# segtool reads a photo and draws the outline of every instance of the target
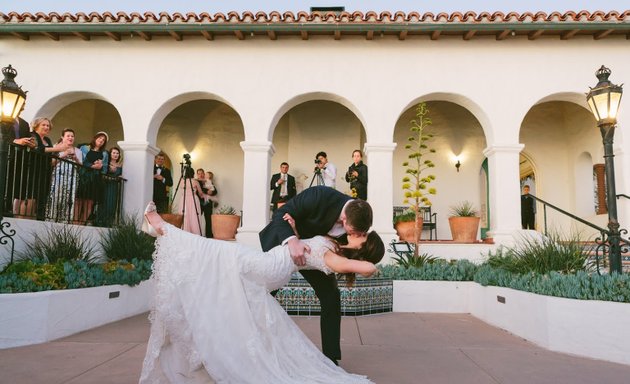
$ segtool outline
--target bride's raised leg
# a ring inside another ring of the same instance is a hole
[[[158,213],[154,202],[150,202],[145,209],[144,216],[147,227],[143,226],[143,231],[152,236],[156,237],[164,234],[163,228],[165,223],[161,216]]]

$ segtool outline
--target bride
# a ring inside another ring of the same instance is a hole
[[[275,384],[292,383],[372,383],[367,377],[347,373],[322,354],[316,346],[306,337],[278,303],[268,292],[284,286],[297,269],[290,256],[287,246],[278,246],[265,253],[241,244],[204,238],[180,230],[164,222],[155,210],[155,205],[150,203],[145,214],[149,229],[158,235],[153,267],[156,296],[151,316],[151,332],[143,365],[140,383],[271,383]],[[348,235],[348,246],[339,246],[334,240],[320,236],[304,240],[311,249],[305,269],[318,269],[326,273],[359,274],[366,277],[376,273],[375,265],[384,255],[384,243],[374,231],[366,236]],[[292,224],[292,217],[286,218]]]

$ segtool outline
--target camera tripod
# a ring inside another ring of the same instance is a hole
[[[316,167],[313,176],[309,185],[309,187],[312,187],[314,182],[317,180],[316,186],[323,186],[325,185],[321,171],[322,170]]]
[[[187,189],[190,190],[193,197],[193,205],[197,219],[197,222],[200,234],[203,234],[201,227],[200,219],[199,217],[200,213],[198,209],[197,204],[194,203],[195,199],[195,195],[194,190],[192,183],[192,178],[185,177],[187,170],[191,168],[187,159],[186,164],[180,162],[180,166],[181,174],[176,189],[173,195],[173,202],[174,202],[180,187],[183,183],[182,213],[185,222]]]

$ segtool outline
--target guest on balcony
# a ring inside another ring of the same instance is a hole
[[[83,158],[82,153],[79,149],[74,147],[74,131],[71,129],[63,129],[60,141],[67,149],[59,153],[58,159],[54,160],[55,166],[52,179],[46,214],[46,219],[50,221],[65,223],[70,223],[73,221],[75,200],[78,184],[78,174],[77,169],[82,163]]]
[[[36,117],[31,124],[33,132],[29,132],[29,137],[20,138],[16,144],[25,143],[28,138],[26,146],[31,148],[30,152],[26,153],[24,148],[18,149],[18,155],[21,151],[23,156],[17,156],[14,171],[16,173],[13,186],[13,211],[16,216],[35,216],[39,220],[44,220],[46,212],[46,207],[51,180],[51,158],[47,155],[64,151],[67,147],[62,143],[53,146],[48,134],[52,128],[52,123],[50,119],[42,117]],[[20,127],[20,137],[24,132],[26,127]]]
[[[123,161],[120,148],[116,147],[112,147],[109,152],[109,161],[108,168],[105,179],[105,186],[102,212],[103,216],[102,224],[109,227],[115,221],[117,213],[120,211],[120,207],[122,194],[122,179]]]
[[[28,153],[27,148],[35,148],[35,143],[31,136],[29,124],[20,117],[14,123],[10,138],[14,145],[10,147],[8,159],[8,164],[6,182],[7,197],[3,208],[5,212],[12,212],[17,217],[34,216],[34,202],[32,189],[27,188],[29,179],[27,175],[28,165]],[[7,194],[12,192],[12,196]]]
[[[77,202],[75,218],[79,223],[87,224],[88,220],[92,220],[96,219],[94,212],[94,203],[102,205],[103,192],[103,179],[101,175],[105,174],[108,170],[109,156],[106,147],[108,140],[108,135],[102,131],[97,133],[89,144],[83,145],[80,149],[83,155],[83,167],[80,173],[79,187],[77,193]]]

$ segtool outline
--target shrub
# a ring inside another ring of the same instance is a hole
[[[131,215],[124,215],[118,224],[113,227],[101,237],[100,244],[103,249],[105,256],[110,260],[129,260],[133,257],[143,260],[150,260],[155,249],[155,239],[140,230],[139,222],[135,216]]]
[[[399,266],[401,266],[404,268],[420,268],[427,264],[433,263],[438,260],[438,258],[429,254],[425,253],[415,256],[411,253],[406,253],[392,258],[394,259]]]
[[[417,219],[416,218],[416,212],[412,210],[408,210],[400,214],[395,216],[393,220],[394,224],[394,225],[400,222],[412,222]]]
[[[235,209],[231,206],[225,205],[222,206],[217,209],[216,214],[225,215],[237,215],[237,213]]]
[[[53,264],[49,264],[25,260],[14,263],[0,274],[0,293],[13,293],[32,292],[68,288],[68,289],[92,287],[107,285],[120,284],[133,286],[150,277],[152,260],[139,260],[134,258],[131,262],[121,261],[114,261],[104,264],[91,264],[83,260],[59,261]]]
[[[438,260],[431,263],[426,263],[421,267],[411,267],[407,268],[399,265],[393,265],[379,266],[379,273],[380,277],[396,280],[433,280],[456,281],[472,281],[478,266],[467,260],[460,260],[453,262],[447,262],[444,260]]]
[[[547,237],[537,238],[525,237],[514,247],[501,249],[494,254],[490,253],[488,257],[487,264],[495,268],[500,268],[510,272],[523,274],[530,272],[544,274],[554,271],[565,273],[573,273],[586,270],[590,267],[587,262],[590,252],[583,247],[578,235],[562,236],[556,233],[552,233]]]
[[[450,207],[450,215],[453,217],[477,217],[478,213],[474,206],[470,201],[464,201]]]
[[[18,258],[30,260],[44,260],[51,264],[54,264],[60,261],[83,260],[89,263],[94,262],[95,258],[94,246],[91,241],[81,237],[79,228],[67,225],[62,225],[52,226],[46,226],[43,235],[35,232],[33,241],[26,244],[26,250],[18,254]]]

